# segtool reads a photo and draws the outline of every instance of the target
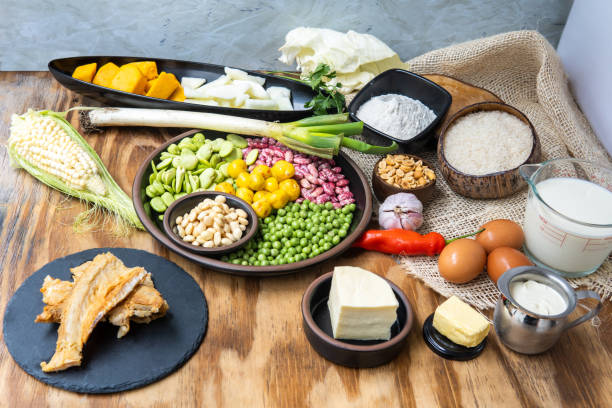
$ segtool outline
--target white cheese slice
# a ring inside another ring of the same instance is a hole
[[[391,335],[391,327],[397,318],[397,309],[399,304],[390,286],[384,279],[373,273],[358,267],[342,266],[334,269],[328,304],[334,338],[362,340],[389,340]]]

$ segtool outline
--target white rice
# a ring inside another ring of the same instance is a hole
[[[515,116],[503,111],[479,111],[460,118],[447,130],[444,141],[444,155],[449,164],[456,169],[464,173],[474,175],[483,175],[515,168],[525,162],[529,156],[533,145],[533,140],[530,127]]]

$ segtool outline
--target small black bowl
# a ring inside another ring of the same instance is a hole
[[[433,137],[433,131],[450,107],[452,100],[451,94],[439,85],[419,75],[400,69],[390,69],[377,76],[364,86],[353,99],[348,107],[350,118],[354,121],[360,120],[356,115],[361,105],[374,97],[391,93],[403,95],[420,101],[435,113],[436,117],[430,125],[414,137],[408,140],[401,140],[373,128],[364,122],[363,136],[372,144],[387,145],[390,140],[396,141],[400,146],[400,151],[410,153],[430,149],[435,149],[435,141]]]
[[[329,272],[321,276],[311,283],[304,294],[301,305],[303,320],[303,325],[307,338],[314,349],[325,358],[337,364],[350,367],[359,368],[374,367],[388,363],[398,355],[405,343],[413,322],[413,313],[409,302],[399,287],[387,280],[393,291],[398,301],[397,318],[391,329],[391,338],[387,340],[338,340],[333,338],[331,320],[327,304],[331,287],[333,272]]]
[[[227,193],[214,191],[201,191],[186,195],[176,200],[167,208],[163,221],[164,231],[169,238],[178,245],[193,252],[205,255],[216,255],[228,253],[237,250],[248,242],[258,230],[258,217],[250,205],[242,199]],[[249,222],[240,240],[226,246],[209,248],[193,245],[189,242],[183,241],[181,237],[174,232],[174,228],[176,225],[176,218],[190,211],[206,198],[214,199],[218,195],[226,196],[226,202],[229,207],[239,208],[245,211]]]

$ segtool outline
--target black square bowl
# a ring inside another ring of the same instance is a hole
[[[408,71],[400,69],[392,69],[384,72],[374,78],[361,89],[350,103],[348,109],[351,120],[360,121],[356,115],[361,105],[374,97],[386,94],[400,94],[420,101],[427,106],[435,113],[436,117],[430,125],[414,137],[408,140],[401,140],[373,128],[364,122],[363,136],[367,139],[369,143],[381,145],[389,145],[389,140],[396,141],[400,146],[400,151],[410,153],[429,149],[434,150],[436,145],[433,131],[447,112],[452,102],[452,98],[449,92],[435,83],[423,77]]]

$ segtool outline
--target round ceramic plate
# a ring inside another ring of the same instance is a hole
[[[5,312],[3,332],[6,345],[15,362],[30,375],[43,382],[59,388],[82,393],[108,393],[134,389],[161,379],[179,368],[196,352],[205,335],[208,319],[207,302],[197,282],[177,265],[159,256],[140,250],[124,248],[97,248],[80,252],[52,261],[30,276],[15,293],[9,302]],[[46,373],[40,367],[41,361],[48,361],[55,352],[59,324],[34,323],[35,317],[42,312],[44,306],[40,290],[46,275],[65,280],[72,280],[69,269],[92,259],[97,255],[109,251],[118,257],[128,267],[141,266],[151,273],[155,287],[169,304],[169,310],[165,316],[146,324],[132,323],[129,332],[121,339],[116,338],[118,327],[105,323],[98,323],[84,347],[82,365],[62,371]]]

